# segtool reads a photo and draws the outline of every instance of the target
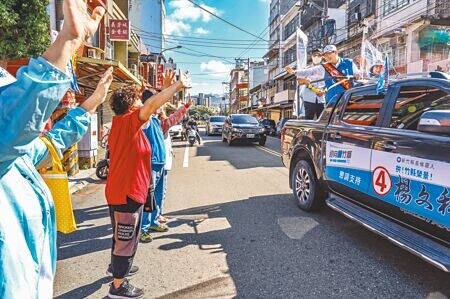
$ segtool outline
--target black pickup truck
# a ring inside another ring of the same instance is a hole
[[[316,210],[326,205],[368,228],[446,272],[450,272],[450,77],[442,73],[431,72],[427,78],[411,78],[392,80],[384,95],[377,94],[375,84],[354,87],[332,100],[317,121],[289,120],[283,128],[281,143],[283,165],[289,168],[289,183],[298,206],[305,211]]]

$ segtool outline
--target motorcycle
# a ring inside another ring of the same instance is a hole
[[[187,130],[186,135],[187,133],[187,139],[189,143],[190,146],[193,146],[195,144],[197,136],[196,129],[191,126],[192,127],[188,127]]]
[[[105,158],[101,160],[97,163],[96,171],[96,175],[98,178],[103,180],[106,179],[109,171],[109,148],[110,147],[106,146]]]

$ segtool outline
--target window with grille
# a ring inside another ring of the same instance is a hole
[[[404,7],[410,3],[410,0],[383,0],[382,6],[382,10],[383,16],[386,16]]]
[[[294,45],[294,46],[290,48],[286,51],[284,52],[283,57],[283,66],[285,66],[295,61],[296,59],[296,45]]]

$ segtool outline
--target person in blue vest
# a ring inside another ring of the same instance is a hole
[[[344,91],[353,87],[352,79],[359,79],[360,75],[360,71],[352,59],[339,57],[337,49],[335,45],[327,45],[323,50],[322,56],[326,62],[318,66],[305,69],[299,69],[295,71],[290,67],[285,68],[288,73],[296,74],[298,79],[299,84],[304,84],[308,85],[312,83],[309,77],[316,77],[318,76],[324,79],[326,88],[326,103],[328,103],[335,97],[340,96]]]

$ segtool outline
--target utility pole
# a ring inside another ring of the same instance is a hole
[[[323,41],[324,45],[323,43],[322,48],[326,46],[329,42],[327,29],[326,26],[326,21],[328,17],[328,0],[324,0],[324,5],[322,13],[322,26],[324,34]]]

